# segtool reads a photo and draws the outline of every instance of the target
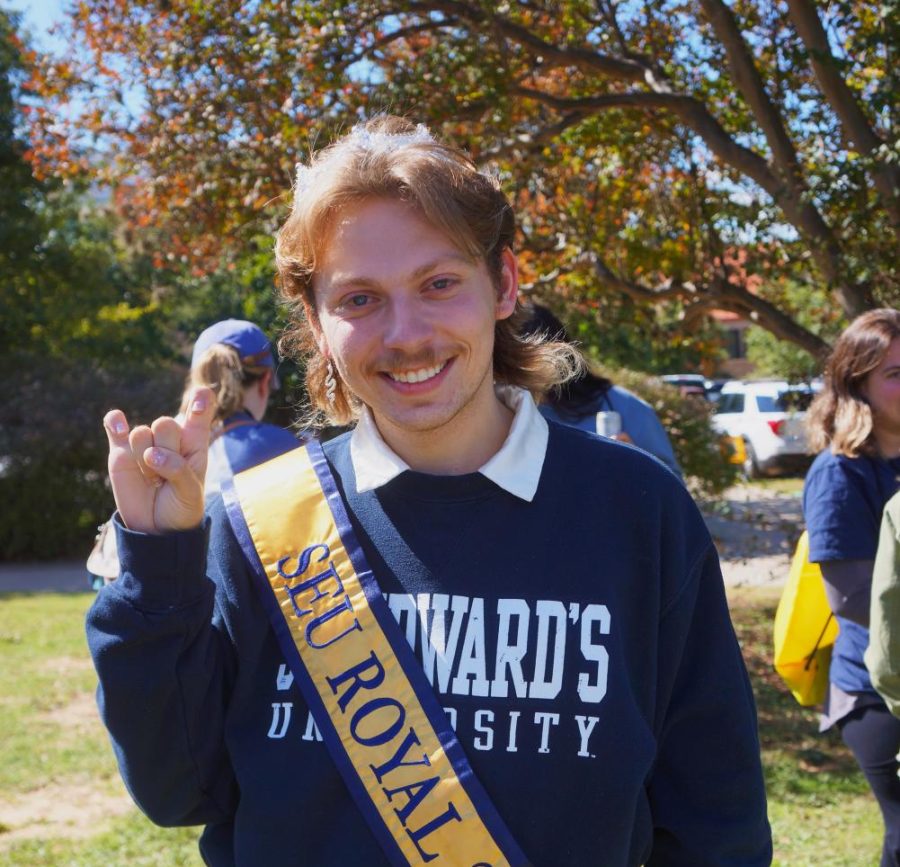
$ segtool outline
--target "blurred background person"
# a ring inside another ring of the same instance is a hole
[[[804,485],[803,506],[810,544],[810,561],[820,563],[829,602],[837,618],[840,629],[831,660],[829,689],[820,726],[823,731],[835,724],[857,760],[879,804],[886,825],[881,865],[900,865],[900,785],[897,754],[900,749],[900,721],[893,717],[873,686],[863,659],[867,646],[873,566],[884,505],[900,487],[900,310],[880,309],[862,314],[843,332],[826,364],[824,389],[813,402],[807,415],[811,446],[820,452],[810,469]]]
[[[300,442],[294,434],[283,428],[263,421],[271,393],[279,387],[275,358],[266,335],[256,324],[245,320],[227,319],[211,325],[201,333],[194,345],[190,373],[185,384],[180,413],[184,413],[189,394],[198,386],[208,386],[213,392],[217,403],[211,437],[205,484],[205,498],[219,492],[223,482],[238,473],[298,446]]]
[[[235,474],[287,451],[302,444],[289,430],[262,421],[272,392],[279,387],[275,359],[268,340],[260,328],[250,321],[230,319],[215,323],[202,332],[194,345],[190,372],[185,383],[179,415],[184,414],[188,397],[194,387],[203,385],[212,389],[217,403],[211,435],[205,485],[205,499],[219,492],[223,483]],[[115,533],[111,521],[99,525],[94,547],[86,562],[89,583],[94,590],[116,579],[120,571]]]
[[[895,716],[900,717],[900,493],[893,496],[884,509],[880,537],[873,569],[871,606],[870,611],[870,642],[865,654],[865,661],[875,687]]]
[[[581,375],[548,393],[540,405],[540,411],[548,419],[587,431],[602,434],[623,442],[630,443],[658,458],[681,478],[681,472],[666,432],[652,407],[638,396],[585,368]],[[531,304],[529,316],[521,329],[524,335],[547,335],[550,339],[573,343],[561,321],[547,308],[539,304]]]

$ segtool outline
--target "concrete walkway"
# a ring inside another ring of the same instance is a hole
[[[88,592],[90,588],[84,560],[76,561],[60,561],[44,563],[0,563],[0,593],[21,592]]]
[[[792,494],[778,493],[751,485],[739,485],[728,490],[716,507],[705,512],[704,517],[719,552],[725,585],[732,587],[755,586],[781,586],[786,580],[794,547],[803,527],[802,507],[799,492]]]

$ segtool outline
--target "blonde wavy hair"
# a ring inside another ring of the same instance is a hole
[[[326,360],[320,355],[311,322],[315,323],[314,274],[336,218],[348,207],[371,199],[393,199],[412,205],[429,223],[444,232],[463,253],[485,262],[492,280],[499,287],[503,251],[513,248],[516,224],[513,210],[496,179],[479,171],[464,152],[437,141],[425,127],[396,116],[380,115],[366,122],[312,157],[308,165],[299,165],[292,212],[276,236],[275,253],[282,297],[291,310],[291,324],[278,344],[282,354],[294,356],[305,368],[306,385],[312,410],[305,423],[346,425],[358,417],[360,402],[336,374],[337,386],[333,403],[326,398]],[[512,317],[496,322],[493,362],[496,381],[519,386],[539,395],[577,375],[582,364],[578,351],[563,343],[519,336],[519,330],[526,316],[518,302]]]
[[[863,393],[866,379],[883,361],[893,340],[900,338],[900,311],[886,308],[866,312],[853,321],[837,341],[826,363],[824,389],[814,400],[807,414],[806,423],[811,447],[817,452],[829,446],[833,453],[853,458],[876,453],[873,412]]]
[[[186,415],[189,397],[195,387],[206,386],[212,390],[216,403],[214,422],[220,422],[244,408],[244,392],[247,387],[259,381],[271,369],[264,365],[254,365],[243,363],[237,349],[225,344],[214,344],[203,353],[192,368],[186,379],[179,412]]]

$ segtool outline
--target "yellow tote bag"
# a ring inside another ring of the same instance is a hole
[[[805,530],[799,539],[792,561],[788,579],[776,611],[774,627],[774,666],[798,702],[804,706],[818,705],[824,701],[828,686],[828,673],[832,648],[838,633],[838,624],[829,607],[819,566],[808,561],[809,546],[808,535]]]

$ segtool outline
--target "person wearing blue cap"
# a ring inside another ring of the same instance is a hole
[[[198,387],[205,386],[212,390],[216,404],[210,443],[205,481],[205,496],[209,498],[221,491],[222,483],[235,474],[299,446],[299,440],[288,430],[262,421],[272,391],[280,386],[277,376],[276,363],[267,337],[257,325],[246,320],[228,319],[212,324],[200,334],[193,348],[191,370],[186,383],[180,415],[184,416],[190,394]]]
[[[220,493],[223,484],[237,473],[275,457],[302,444],[289,430],[263,422],[271,391],[280,387],[274,358],[268,338],[256,324],[245,320],[226,319],[205,328],[194,344],[190,372],[187,378],[178,416],[180,420],[186,419],[191,393],[200,386],[210,388],[215,398],[215,410],[211,427],[205,483],[205,499],[208,504]],[[115,580],[120,569],[115,533],[109,521],[98,526],[98,534],[86,564],[90,586],[95,590]]]

